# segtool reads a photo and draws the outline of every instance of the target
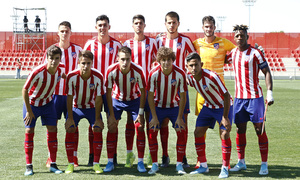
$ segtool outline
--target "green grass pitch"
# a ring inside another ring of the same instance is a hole
[[[261,177],[258,173],[260,166],[260,159],[257,136],[255,134],[252,123],[248,123],[246,155],[247,170],[240,172],[231,172],[229,179],[300,179],[300,133],[299,129],[300,101],[300,81],[276,80],[274,83],[274,94],[275,104],[268,108],[267,116],[266,129],[269,141],[269,175]],[[169,153],[171,160],[171,165],[167,168],[161,168],[157,175],[151,176],[146,173],[139,173],[136,169],[137,159],[133,168],[124,168],[126,156],[125,135],[125,113],[123,113],[123,118],[120,122],[119,127],[118,154],[118,162],[119,164],[113,172],[101,174],[95,174],[91,167],[86,166],[88,159],[88,122],[83,119],[79,124],[79,144],[78,157],[80,166],[76,168],[73,174],[63,174],[57,175],[49,172],[45,165],[48,152],[46,142],[46,128],[41,126],[40,120],[38,120],[35,130],[33,162],[34,170],[35,174],[29,179],[94,179],[98,178],[109,179],[130,179],[134,178],[145,179],[180,179],[184,178],[193,179],[217,179],[219,174],[222,162],[221,145],[217,127],[213,130],[209,129],[207,133],[206,144],[206,149],[208,164],[210,172],[206,174],[190,175],[177,175],[175,170],[176,158],[176,152],[175,148],[176,136],[174,129],[170,128],[169,143]],[[1,124],[0,147],[0,179],[24,179],[25,163],[24,146],[24,127],[22,117],[22,110],[23,102],[21,92],[25,80],[0,79],[0,118]],[[192,168],[185,168],[188,173],[192,171],[196,161],[196,153],[194,145],[194,137],[193,133],[194,129],[196,116],[194,115],[195,95],[195,90],[189,87],[191,112],[189,116],[189,132],[187,148],[187,159]],[[64,124],[64,119],[58,122],[58,144],[57,163],[59,168],[64,171],[67,166],[67,159],[64,144],[65,135]],[[235,140],[235,125],[233,125],[231,133],[232,146],[231,165],[233,167],[237,161],[236,145]],[[103,132],[104,141],[100,163],[103,169],[107,163],[106,140],[107,127]],[[231,94],[234,95],[234,81],[228,80],[226,84]],[[159,143],[159,164],[161,161],[161,148]],[[145,154],[145,161],[148,154],[148,145],[147,143]],[[262,79],[261,84],[266,94],[264,82]],[[133,152],[137,155],[135,144]],[[102,114],[105,123],[107,118]]]

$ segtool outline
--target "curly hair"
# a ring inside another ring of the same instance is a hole
[[[158,52],[157,53],[157,61],[159,62],[164,59],[172,59],[173,63],[174,62],[176,58],[175,53],[174,53],[172,48],[167,48],[163,46],[164,47],[159,48]]]
[[[234,32],[237,31],[242,30],[246,32],[247,34],[248,26],[246,25],[240,24],[242,25],[237,25],[233,26],[233,30]]]

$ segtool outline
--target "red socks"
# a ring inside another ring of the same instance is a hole
[[[79,135],[78,127],[77,125],[76,130],[74,134],[74,140],[75,142],[74,147],[74,151],[78,152],[77,151],[78,149]]]
[[[206,158],[205,147],[206,149],[205,138],[204,136],[202,137],[195,137],[195,144],[196,152],[198,156],[198,161],[200,161],[202,163],[207,162]]]
[[[106,142],[107,148],[107,157],[109,158],[113,158],[115,153],[116,153],[116,149],[117,137],[117,133],[112,133],[108,131],[107,134]]]
[[[154,163],[158,162],[157,159],[158,146],[157,139],[158,131],[154,131],[153,129],[149,129],[149,138],[148,136],[149,142],[149,150],[152,158],[152,162]]]
[[[262,135],[256,135],[258,136],[258,140],[259,146],[261,157],[262,162],[267,162],[268,156],[268,139],[265,131]]]
[[[70,133],[66,132],[65,142],[65,146],[68,159],[69,163],[74,163],[74,143],[75,145],[74,139],[75,133]]]
[[[229,166],[230,164],[231,148],[231,139],[229,138],[225,140],[222,139],[221,142],[222,140],[222,150],[223,162],[223,166]]]
[[[186,146],[186,131],[184,130],[179,131],[175,132],[177,133],[177,142],[176,146],[177,156],[177,162],[182,162],[183,158],[185,154]]]
[[[238,134],[237,132],[236,137],[236,142],[238,157],[238,159],[243,159],[245,158],[245,154],[246,140],[246,136],[245,132],[244,134]]]
[[[131,150],[133,149],[133,145],[135,132],[135,126],[133,122],[131,123],[127,123],[126,126],[125,135],[127,150]]]
[[[138,154],[138,158],[144,158],[145,144],[145,132],[143,131],[139,131],[138,128],[140,125],[140,123],[135,123],[135,127],[137,135],[136,143]]]
[[[161,127],[160,131],[161,141],[162,148],[163,154],[164,155],[167,157],[168,157],[168,141],[169,131],[168,126],[164,127]]]
[[[57,132],[48,132],[47,130],[47,136],[48,152],[49,150],[51,162],[56,162],[57,148]]]
[[[34,143],[33,139],[34,135],[34,133],[25,133],[24,149],[25,151],[26,164],[32,164],[32,158]]]
[[[103,141],[102,132],[94,132],[94,139],[93,143],[94,155],[94,161],[95,163],[99,163],[102,150]]]

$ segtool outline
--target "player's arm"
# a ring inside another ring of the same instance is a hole
[[[25,125],[30,125],[33,118],[34,119],[35,117],[32,111],[29,101],[29,97],[28,90],[24,88],[23,87],[22,94],[26,109],[26,112],[27,110],[25,118],[23,120],[25,121]]]
[[[152,92],[148,91],[148,100],[150,111],[151,109],[152,118],[149,123],[149,128],[150,128],[154,127],[154,131],[156,131],[156,128],[159,127],[159,123],[160,124],[158,120],[155,107],[154,98],[154,92]]]
[[[185,105],[186,105],[186,92],[180,92],[180,95],[179,110],[177,119],[175,123],[175,126],[178,125],[178,129],[177,130],[181,131],[181,129],[185,129],[185,125],[186,126],[182,117],[183,117]]]
[[[111,97],[112,92],[112,88],[107,88],[106,91],[107,105],[108,103],[109,114],[107,122],[108,126],[108,129],[114,129],[114,126],[116,129],[117,125],[117,119],[116,121],[113,108],[112,99],[112,95]]]
[[[146,98],[145,100],[146,93],[145,88],[140,88],[141,93],[140,100],[139,112],[136,121],[135,119],[135,123],[139,122],[140,123],[140,127],[142,127],[143,129],[145,121],[144,118],[144,110],[145,102]]]
[[[67,106],[68,118],[65,123],[65,129],[67,130],[73,126],[75,129],[75,123],[73,117],[73,95],[67,95]]]
[[[102,96],[96,96],[95,101],[95,122],[93,128],[97,128],[96,127],[101,129],[102,131],[104,128],[104,124],[101,118],[101,109],[103,102]]]
[[[230,95],[228,91],[224,94],[223,93],[224,101],[224,109],[222,118],[221,123],[226,129],[229,133],[231,130],[231,124],[229,119],[228,116],[230,108]]]
[[[267,96],[265,101],[267,101],[265,102],[269,104],[267,105],[272,105],[274,102],[272,91],[273,87],[273,85],[271,73],[269,67],[270,66],[267,66],[263,68],[262,71],[264,73],[265,77],[265,82],[267,90]]]

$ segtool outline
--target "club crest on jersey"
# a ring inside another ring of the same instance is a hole
[[[207,85],[203,85],[203,89],[206,91],[208,91],[209,90]]]
[[[72,58],[76,58],[77,56],[76,52],[72,52]]]
[[[130,83],[135,83],[135,78],[133,77],[130,78]]]
[[[219,49],[219,43],[215,43],[214,46],[215,49]]]
[[[95,88],[95,84],[89,84],[89,88],[92,90],[96,89]]]
[[[150,45],[148,44],[147,45],[146,43],[145,48],[148,52],[150,49]]]
[[[59,82],[61,80],[61,76],[58,76],[57,78],[57,82]]]
[[[175,86],[177,82],[176,79],[172,79],[171,81],[171,85],[174,86]]]
[[[177,49],[181,49],[182,47],[182,43],[177,43]]]
[[[109,53],[112,54],[113,54],[114,50],[111,46],[109,49]]]

